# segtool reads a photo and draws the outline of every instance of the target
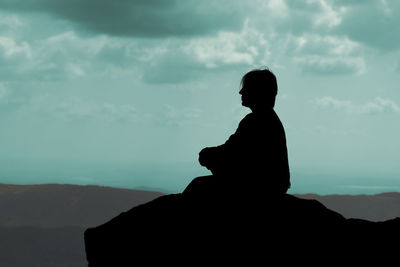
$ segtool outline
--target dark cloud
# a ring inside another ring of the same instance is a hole
[[[268,58],[269,52],[269,45],[263,34],[255,29],[245,25],[240,32],[221,32],[217,35],[206,37],[193,38],[189,40],[169,39],[163,42],[157,41],[160,47],[155,46],[151,53],[147,57],[135,57],[145,64],[143,68],[144,71],[143,80],[149,83],[177,83],[195,79],[201,77],[204,73],[223,71],[240,68],[250,68],[251,66],[264,64]]]
[[[324,5],[325,1],[285,1],[289,11],[288,16],[281,20],[273,21],[278,31],[291,33],[295,35],[299,35],[310,32],[319,33],[325,33],[331,29],[327,27],[327,23],[329,27],[330,20],[335,19],[332,18],[332,13],[340,12],[337,8],[328,4]],[[322,18],[325,18],[325,23],[321,23],[320,27],[315,21]],[[328,11],[332,12],[331,14]],[[332,8],[332,10],[328,9]]]
[[[396,15],[400,10],[400,1],[358,1],[361,3],[355,4],[344,3],[347,10],[344,15],[341,23],[336,31],[340,33],[345,34],[354,40],[383,51],[392,51],[400,48],[400,17]]]
[[[363,1],[351,0],[320,0],[318,1],[286,1],[289,12],[285,19],[273,21],[277,31],[282,32],[288,32],[295,35],[299,35],[312,32],[322,34],[344,35],[355,41],[382,51],[392,51],[400,49],[400,16],[398,16],[400,9],[400,1],[392,0],[367,0]]]
[[[172,36],[191,36],[214,32],[220,29],[235,29],[242,26],[244,19],[244,10],[231,1],[218,1],[218,3],[188,0],[95,0],[0,0],[0,8],[17,11],[45,13],[71,22],[89,31],[104,33],[112,35],[121,36],[159,37]]]

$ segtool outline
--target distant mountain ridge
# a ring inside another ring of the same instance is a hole
[[[0,184],[0,267],[20,267],[24,266],[35,267],[49,266],[60,267],[82,267],[87,266],[85,255],[83,236],[84,231],[87,227],[100,224],[117,215],[122,211],[141,204],[163,195],[162,193],[149,191],[122,189],[100,186],[84,186],[61,184],[21,185]]]
[[[382,221],[398,217],[400,217],[400,192],[389,192],[370,195],[365,194],[359,195],[326,195],[308,194],[296,195],[296,196],[307,199],[314,199],[319,201],[328,208],[340,213],[346,218],[356,218],[374,221]]]
[[[164,194],[160,192],[116,188],[90,185],[86,186],[63,184],[21,185],[0,184],[0,226],[25,226],[58,227],[72,226],[87,227],[100,224],[106,221],[122,212],[140,204],[150,201]],[[357,218],[375,221],[381,221],[400,216],[400,192],[391,192],[372,195],[336,195],[296,194],[299,198],[316,199],[328,208],[338,212],[347,218]]]
[[[164,193],[139,190],[123,189],[100,186],[94,186],[90,185],[86,186],[63,184],[21,185],[0,184],[0,226],[6,226],[10,227],[21,226],[60,227],[72,226],[87,227],[101,223],[117,215],[121,212],[132,207],[149,201],[164,194]]]

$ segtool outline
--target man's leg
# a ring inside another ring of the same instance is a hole
[[[210,191],[214,188],[215,178],[212,174],[207,176],[201,176],[193,179],[185,189],[182,194],[186,197],[192,197],[199,196],[205,194]]]

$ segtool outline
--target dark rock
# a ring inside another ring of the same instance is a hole
[[[178,263],[186,259],[190,259],[205,263],[211,261],[215,263],[219,262],[230,263],[283,259],[288,255],[299,257],[305,259],[318,255],[334,259],[355,259],[357,255],[373,252],[375,256],[387,253],[392,248],[391,241],[399,238],[400,218],[381,222],[374,222],[358,219],[346,219],[340,214],[328,209],[317,200],[303,199],[288,194],[265,196],[249,194],[236,195],[237,192],[221,193],[211,189],[198,195],[185,191],[181,194],[172,194],[163,196],[121,214],[105,224],[85,230],[86,255],[90,266],[125,266],[134,262],[161,263]]]

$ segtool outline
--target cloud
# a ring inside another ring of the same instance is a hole
[[[264,2],[267,6],[270,11],[271,11],[273,16],[277,17],[286,18],[289,14],[289,10],[288,6],[285,1],[286,0],[269,0],[271,1]]]
[[[18,37],[0,37],[0,57],[6,58],[8,64],[0,65],[1,71],[0,75],[4,80],[21,81],[49,81],[75,79],[101,73],[105,75],[115,76],[135,73],[147,83],[181,83],[196,79],[209,71],[222,70],[243,66],[264,65],[270,54],[268,42],[263,33],[245,23],[239,31],[221,31],[208,36],[185,38],[146,39],[113,37],[105,35],[83,36],[71,30],[56,33],[42,39],[17,41]]]
[[[389,99],[385,99],[378,97],[372,102],[370,102],[366,104],[362,107],[362,112],[371,114],[385,112],[394,112],[399,113],[400,109],[398,105],[393,101]]]
[[[236,3],[232,1],[224,0],[216,2],[207,1],[183,0],[171,0],[167,1],[161,0],[114,0],[112,1],[106,0],[0,0],[0,7],[13,11],[34,12],[43,13],[69,21],[87,30],[98,33],[103,33],[111,35],[121,36],[163,37],[170,36],[192,36],[214,32],[219,29],[232,29],[241,26],[244,19],[244,11],[240,2]]]
[[[24,42],[23,42],[19,44],[13,39],[9,37],[1,36],[0,37],[0,50],[2,58],[6,60],[9,60],[16,57],[22,57],[28,59],[32,57],[31,53],[31,49],[28,43]]]
[[[306,1],[277,1],[281,6],[285,6],[283,14],[279,20],[271,21],[276,31],[281,32],[285,32],[296,36],[300,36],[311,32],[319,34],[324,34],[346,36],[351,40],[367,46],[378,49],[381,51],[392,51],[400,49],[400,17],[396,15],[400,12],[400,1],[380,0],[350,1],[344,0],[308,0]]]
[[[194,56],[197,61],[203,64],[208,68],[215,68],[226,65],[252,65],[259,62],[265,62],[265,57],[269,54],[267,41],[261,32],[249,27],[245,22],[243,29],[239,32],[229,32],[221,31],[214,37],[210,37],[196,38],[192,40],[183,48],[186,53]]]
[[[313,103],[314,102],[318,107],[326,109],[332,108],[332,109],[343,112],[353,114],[377,114],[385,112],[396,113],[400,113],[400,108],[393,100],[381,98],[382,97],[377,97],[372,101],[362,104],[356,104],[349,100],[342,100],[329,96],[325,96],[323,97],[314,99]]]
[[[60,75],[73,76],[84,76],[86,72],[91,70],[95,64],[101,51],[105,48],[108,39],[104,36],[100,36],[85,38],[79,37],[74,31],[69,31],[51,36],[48,38],[38,46],[35,60],[33,64],[37,66],[41,66],[49,72],[55,73]]]
[[[130,75],[134,72],[147,83],[180,83],[195,79],[210,70],[223,69],[240,66],[248,66],[264,62],[269,53],[267,43],[261,33],[245,24],[239,32],[223,31],[211,36],[186,39],[169,38],[163,39],[137,39],[114,37],[104,35],[90,36],[79,36],[75,31],[66,31],[52,35],[44,39],[30,42],[25,41],[17,42],[13,37],[0,37],[0,57],[7,59],[8,64],[0,65],[2,79],[20,81],[33,81],[44,80],[49,81],[75,79],[101,73],[105,75]]]
[[[336,6],[328,0],[309,0],[305,1],[278,1],[280,8],[277,8],[278,14],[282,14],[279,21],[271,21],[269,22],[275,24],[277,32],[286,32],[295,35],[299,35],[311,32],[326,33],[334,29],[342,23],[342,19],[346,12],[346,8],[341,6]],[[276,11],[269,9],[273,12]]]
[[[364,59],[360,54],[360,45],[356,42],[350,40],[345,36],[305,34],[297,37],[290,35],[288,37],[287,44],[287,48],[294,58],[294,62],[300,66],[304,72],[320,74],[360,74],[365,72],[366,68],[366,64]]]
[[[343,111],[351,113],[354,109],[354,105],[352,101],[346,100],[339,100],[335,98],[328,96],[324,96],[324,97],[315,99],[314,102],[317,106],[324,108],[332,108],[336,110]]]
[[[78,97],[70,97],[66,99],[61,99],[58,97],[46,94],[35,95],[28,101],[19,107],[17,112],[21,116],[39,115],[43,118],[47,118],[50,117],[67,121],[81,121],[79,120],[90,121],[117,122],[132,122],[137,120],[138,116],[136,108],[130,104],[119,104],[103,102],[104,103],[91,101]]]
[[[49,80],[76,79],[98,73],[109,75],[120,75],[134,73],[148,83],[181,83],[196,79],[207,72],[232,68],[244,68],[265,65],[282,65],[295,64],[305,73],[312,73],[318,75],[363,74],[367,71],[366,50],[364,44],[372,45],[359,38],[354,38],[353,32],[347,26],[349,13],[356,17],[360,15],[355,10],[383,13],[383,18],[394,18],[394,3],[387,1],[369,1],[368,5],[355,1],[341,1],[319,0],[295,1],[276,0],[264,1],[214,1],[174,0],[170,1],[120,0],[113,1],[99,0],[73,0],[69,1],[53,0],[0,0],[0,4],[6,12],[12,10],[16,15],[5,15],[0,18],[0,26],[20,28],[30,19],[36,23],[35,27],[41,23],[57,18],[50,36],[43,33],[44,38],[32,40],[32,36],[22,33],[27,40],[11,36],[0,38],[0,56],[7,60],[7,64],[0,65],[0,77],[6,80]],[[276,62],[289,54],[289,62],[280,61]],[[84,35],[81,30],[90,31],[96,35]],[[37,13],[46,14],[51,16],[36,16]],[[393,32],[397,27],[393,26],[388,31]],[[371,10],[371,6],[377,7],[378,11]],[[366,24],[373,26],[374,22],[370,21]]]
[[[0,36],[0,58],[5,64],[0,64],[0,77],[4,80],[20,81],[59,80],[72,79],[81,77],[96,73],[107,72],[111,65],[121,68],[125,68],[131,63],[133,55],[128,54],[134,45],[132,41],[117,38],[113,39],[103,35],[91,37],[81,37],[72,31],[68,31],[59,33],[37,41],[18,41],[12,37]]]
[[[194,53],[187,48],[192,39],[186,40],[169,39],[157,40],[153,39],[147,40],[140,40],[99,35],[95,36],[79,36],[75,31],[67,31],[52,35],[44,39],[33,41],[18,41],[13,37],[0,36],[0,57],[4,64],[0,64],[0,78],[5,81],[59,81],[73,79],[78,79],[82,77],[102,74],[111,77],[119,77],[123,75],[132,75],[133,71],[137,77],[142,77],[144,81],[151,83],[179,83],[194,79],[206,69],[204,62],[198,59]],[[219,66],[224,64],[220,61]]]
[[[21,18],[15,15],[5,14],[0,14],[0,29],[3,33],[8,32],[12,32],[24,26],[25,24],[21,19]]]
[[[339,56],[350,56],[356,52],[361,47],[358,43],[351,40],[345,36],[328,35],[312,34],[304,34],[300,36],[289,36],[289,42],[292,42],[294,50],[303,54],[325,54]]]
[[[351,39],[372,47],[376,48],[382,51],[387,51],[398,50],[400,47],[400,17],[396,15],[400,10],[400,1],[388,1],[382,0],[380,1],[340,1],[335,4],[342,5],[346,8],[346,12],[343,17],[340,25],[334,30],[338,33],[345,34]]]
[[[31,62],[33,57],[33,53],[32,48],[28,42],[22,41],[18,42],[18,41],[11,37],[5,36],[0,36],[0,79],[4,81],[13,80],[18,80],[22,77],[26,67]]]
[[[311,3],[315,3],[320,6],[320,11],[315,14],[313,18],[313,22],[314,26],[318,27],[322,26],[326,27],[331,28],[335,27],[341,24],[343,16],[346,12],[346,8],[342,7],[336,8],[327,1],[323,0],[310,0],[307,2]]]
[[[149,83],[176,83],[185,82],[189,80],[195,79],[205,73],[212,71],[223,70],[243,66],[253,66],[265,65],[269,58],[270,54],[268,41],[262,33],[245,23],[240,31],[236,32],[226,31],[221,31],[214,35],[206,37],[198,37],[185,40],[173,40],[169,39],[162,42],[151,43],[147,49],[137,48],[143,53],[134,53],[143,55],[135,58],[147,64],[144,68],[143,79]]]
[[[293,60],[302,68],[303,72],[310,73],[326,75],[347,74],[359,74],[365,72],[366,66],[363,58],[359,57],[347,58],[343,58],[327,57],[316,55],[297,57]]]

